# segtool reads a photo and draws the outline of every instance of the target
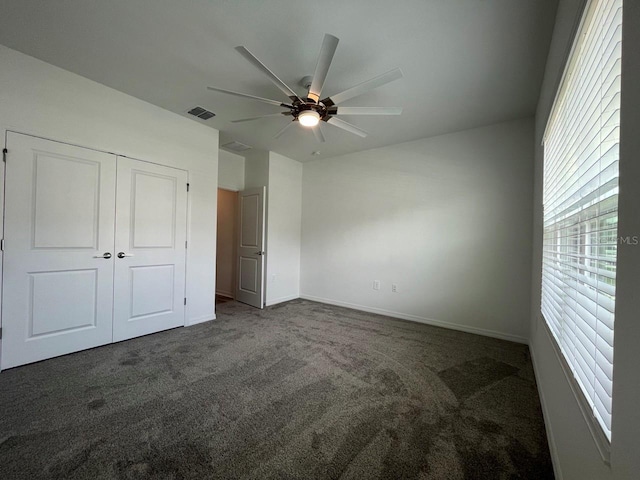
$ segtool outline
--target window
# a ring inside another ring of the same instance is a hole
[[[544,224],[542,290],[542,313],[593,414],[610,441],[611,437],[611,421],[617,232],[620,85],[622,10],[622,0],[591,0],[586,9],[565,70],[544,137],[544,168],[543,191]]]

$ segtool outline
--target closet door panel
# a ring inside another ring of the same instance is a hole
[[[113,155],[25,135],[9,132],[7,138],[6,192],[5,203],[5,241],[2,304],[3,335],[2,344],[2,368],[8,368],[112,342],[113,262],[116,160]]]
[[[186,171],[135,160],[119,156],[117,179],[116,247],[115,274],[114,333],[114,342],[184,325],[185,317],[184,296],[185,288],[187,200],[187,175]]]

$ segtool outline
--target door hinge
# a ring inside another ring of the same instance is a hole
[[[184,305],[187,305],[187,299],[185,296],[184,301]]]
[[[0,339],[2,339],[2,327],[0,327]]]
[[[3,154],[3,162],[6,162],[6,159],[8,151],[5,147],[2,152]]]
[[[190,184],[189,183],[185,184],[187,185],[187,192],[189,192],[190,188]]]
[[[4,251],[4,239],[0,239],[0,251]]]
[[[188,247],[188,241],[185,241],[185,249],[189,248]]]

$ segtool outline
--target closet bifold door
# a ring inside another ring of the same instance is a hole
[[[8,368],[105,344],[112,342],[112,317],[114,266],[113,254],[116,172],[116,159],[113,155],[8,131],[5,200],[5,239],[2,302],[2,368]]]
[[[185,321],[185,289],[187,194],[187,172],[181,170],[118,156],[116,214],[113,336],[115,342],[184,325]]]

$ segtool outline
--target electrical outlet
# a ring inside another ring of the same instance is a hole
[[[391,292],[393,293],[397,293],[397,286],[395,283],[391,285]]]
[[[380,290],[380,281],[378,280],[374,280],[373,283],[373,289],[376,290]]]

